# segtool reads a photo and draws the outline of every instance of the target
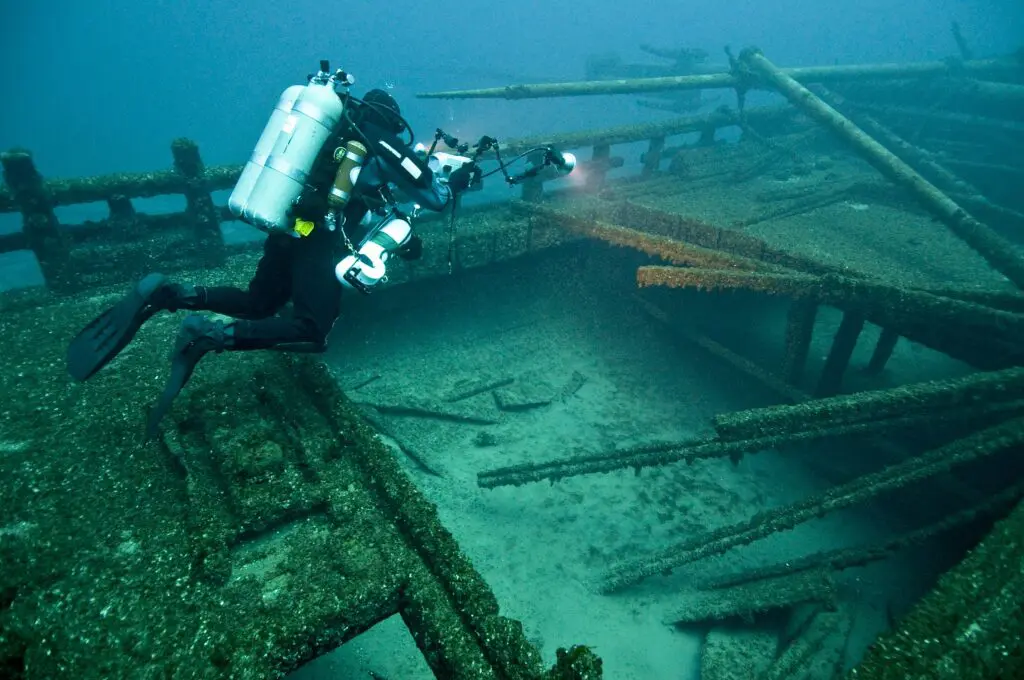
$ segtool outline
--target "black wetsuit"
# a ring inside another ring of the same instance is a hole
[[[311,173],[311,184],[316,190],[307,190],[294,210],[295,216],[312,221],[316,224],[309,236],[299,238],[283,233],[268,234],[261,259],[247,289],[231,287],[198,287],[192,309],[216,312],[239,319],[233,325],[234,349],[274,348],[316,351],[325,350],[327,337],[340,313],[342,286],[335,276],[335,266],[347,253],[339,230],[330,231],[323,221],[327,211],[326,197],[337,165],[329,158],[339,140],[331,140]],[[371,144],[371,151],[361,172],[351,199],[343,212],[346,233],[356,245],[364,234],[359,225],[368,210],[368,200],[386,183],[394,183],[408,196],[426,209],[442,211],[451,197],[447,187],[438,183],[423,163],[412,173],[426,172],[416,177],[399,166],[385,162]],[[414,153],[394,135],[371,126],[363,130],[371,140],[396,146],[410,158]],[[276,315],[290,301],[294,304],[290,315]]]

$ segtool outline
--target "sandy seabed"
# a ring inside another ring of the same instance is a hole
[[[406,416],[384,416],[388,429],[416,449],[441,476],[430,475],[395,449],[417,486],[438,508],[440,517],[497,595],[503,614],[519,620],[550,666],[558,647],[587,643],[603,658],[606,678],[617,680],[688,680],[698,678],[704,627],[678,628],[663,619],[686,602],[686,592],[706,576],[840,546],[871,542],[889,534],[879,513],[864,509],[839,513],[610,595],[599,594],[595,582],[618,560],[640,556],[821,491],[829,484],[798,462],[772,451],[746,457],[738,464],[717,460],[570,478],[562,481],[484,489],[477,485],[476,473],[505,466],[605,452],[653,442],[682,440],[709,433],[712,415],[777,402],[770,395],[654,323],[635,302],[631,271],[603,272],[608,252],[593,259],[579,246],[558,256],[502,264],[489,271],[463,272],[439,281],[396,287],[362,299],[351,296],[333,337],[329,360],[353,400],[393,404],[439,400],[479,381],[512,379],[507,395],[551,400],[550,404],[520,412],[500,411],[490,391],[457,403],[460,409],[499,421],[487,426]],[[434,678],[398,616],[293,673],[293,680],[370,677],[370,671],[390,680],[425,680]],[[918,590],[913,557],[847,572],[840,595],[856,622],[850,650],[858,654],[885,623],[885,608],[893,593]],[[377,373],[382,377],[357,390],[352,388]]]

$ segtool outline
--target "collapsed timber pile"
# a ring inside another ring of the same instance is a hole
[[[776,295],[792,300],[782,365],[766,369],[679,325],[651,300],[638,297],[638,304],[679,333],[756,378],[793,404],[718,416],[714,436],[479,472],[478,483],[487,488],[626,469],[635,469],[714,457],[732,458],[807,441],[863,435],[876,442],[912,428],[955,432],[951,439],[922,454],[906,456],[883,469],[850,480],[819,495],[612,566],[598,587],[608,594],[834,512],[937,477],[954,468],[1024,450],[1024,402],[1021,391],[1024,268],[1021,194],[1005,186],[1020,186],[1009,149],[1024,149],[1024,130],[1018,122],[1024,57],[902,65],[779,69],[754,48],[730,56],[730,72],[430,93],[424,97],[513,99],[735,88],[741,107],[737,125],[775,161],[800,155],[800,142],[777,142],[756,133],[758,109],[742,111],[745,93],[755,88],[779,92],[806,118],[821,125],[898,188],[903,202],[937,221],[989,266],[982,285],[953,285],[929,276],[887,277],[775,245],[745,227],[804,213],[856,196],[849,186],[829,197],[810,189],[795,193],[791,208],[725,222],[732,228],[718,228],[705,219],[651,206],[648,196],[686,192],[686,176],[657,171],[663,153],[688,155],[711,139],[670,148],[663,137],[652,141],[644,167],[650,181],[602,191],[601,200],[517,205],[513,209],[540,222],[554,222],[572,233],[643,252],[660,261],[637,269],[637,286]],[[1023,673],[1020,632],[1024,579],[1020,525],[1024,506],[1018,506],[897,628],[873,646],[852,677],[1013,677]],[[710,621],[784,608],[797,612],[814,602],[784,654],[759,665],[705,662],[709,677],[800,677],[829,636],[848,637],[851,625],[835,615],[831,575],[885,558],[906,547],[978,520],[1005,515],[1024,494],[1024,482],[1008,480],[1002,490],[933,524],[878,544],[802,556],[708,581],[669,621]],[[843,377],[867,321],[882,328],[868,372],[880,373],[901,336],[963,361],[979,371],[969,377],[842,395]],[[841,309],[843,316],[812,397],[801,388],[815,318],[821,305]],[[910,85],[919,105],[923,91],[955,91],[933,109],[912,111],[888,109],[886,80]],[[1002,163],[951,162],[953,145],[927,151],[921,144],[942,136],[935,129],[959,128],[958,158],[977,158],[997,147]],[[695,179],[740,183],[751,177],[714,169]],[[838,659],[826,675],[841,675],[848,661],[844,651],[829,650]],[[874,202],[894,196],[872,188]],[[906,134],[908,120],[916,123],[917,135]],[[714,656],[715,642],[709,637],[704,650]]]

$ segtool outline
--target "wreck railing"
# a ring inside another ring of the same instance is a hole
[[[26,249],[35,253],[48,288],[56,292],[75,290],[119,279],[117,272],[122,269],[128,274],[133,268],[124,260],[157,257],[171,270],[184,266],[186,260],[214,265],[224,262],[225,248],[219,224],[234,218],[227,209],[214,204],[211,192],[231,188],[241,172],[241,166],[204,168],[196,143],[186,139],[177,139],[172,143],[173,169],[143,173],[128,173],[44,181],[28,151],[14,150],[0,155],[6,187],[0,187],[0,213],[21,212],[23,220],[23,230],[0,236],[0,253]],[[108,203],[109,215],[106,219],[71,225],[61,225],[54,211],[56,207],[97,202]],[[165,195],[185,195],[185,211],[154,215],[137,212],[131,200]],[[189,232],[177,241],[172,238],[155,247],[140,248],[142,242],[183,227]],[[149,257],[139,252],[147,248],[155,250]],[[104,249],[101,255],[84,246]]]
[[[196,142],[182,138],[172,141],[173,168],[164,170],[61,179],[44,179],[27,150],[13,150],[0,155],[5,186],[0,186],[0,213],[22,213],[23,230],[0,236],[0,253],[30,249],[38,260],[47,288],[58,293],[131,280],[156,265],[167,272],[200,265],[219,266],[229,254],[252,247],[252,243],[229,248],[222,236],[220,223],[236,220],[226,205],[216,205],[211,193],[231,189],[241,174],[242,165],[204,166]],[[585,191],[599,191],[604,185],[609,171],[625,164],[623,157],[612,155],[612,146],[648,141],[647,149],[641,158],[643,177],[657,171],[668,136],[696,133],[713,136],[715,130],[737,124],[736,114],[719,110],[709,115],[691,116],[658,123],[625,126],[512,140],[501,146],[507,159],[538,146],[552,145],[564,150],[592,149],[591,156],[580,160],[581,175],[586,178]],[[75,224],[60,224],[54,208],[96,202],[107,202],[109,217]],[[185,195],[186,210],[164,214],[147,214],[136,210],[132,200],[171,195]],[[777,109],[752,110],[746,112],[746,120],[781,121],[792,113]],[[544,194],[544,180],[523,183],[522,198],[535,202]]]

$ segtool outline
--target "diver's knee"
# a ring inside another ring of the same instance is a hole
[[[320,353],[325,351],[327,347],[327,340],[331,327],[324,328],[322,324],[311,318],[307,317],[300,317],[295,320],[300,322],[302,330],[303,340],[311,349],[309,351]]]
[[[205,308],[207,296],[205,287],[163,280],[159,287],[152,291],[150,298],[150,304],[157,309],[173,312],[184,309],[189,310],[199,310]]]

